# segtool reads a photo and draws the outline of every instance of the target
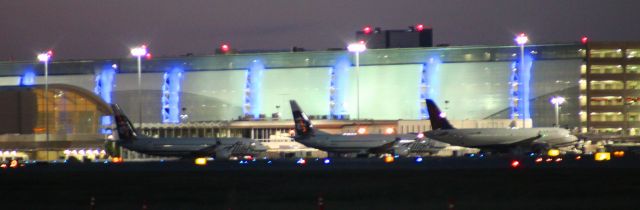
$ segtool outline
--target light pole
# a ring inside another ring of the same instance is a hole
[[[558,96],[556,96],[551,99],[551,103],[554,104],[555,110],[555,127],[559,127],[559,113],[560,105],[565,102],[565,98]]]
[[[138,110],[139,116],[139,129],[141,129],[142,125],[142,101],[141,80],[141,57],[146,55],[147,53],[147,46],[145,45],[141,45],[141,46],[133,48],[130,51],[133,56],[137,57],[137,64],[138,94],[139,112]]]
[[[44,97],[45,117],[45,129],[46,133],[45,135],[47,147],[45,148],[46,152],[46,159],[49,160],[49,136],[49,124],[48,120],[49,116],[48,107],[48,63],[52,55],[53,54],[51,50],[47,51],[48,52],[38,54],[37,57],[39,61],[44,63],[45,88],[43,96]]]
[[[520,33],[515,39],[516,43],[520,46],[520,62],[518,74],[522,74],[524,70],[524,45],[528,42],[528,38],[525,33]],[[524,104],[523,104],[522,115],[523,128],[527,127],[526,126],[526,112],[524,109]],[[523,89],[522,88],[522,82],[518,80],[518,85],[521,86],[517,89],[519,90]],[[529,99],[521,98],[520,100],[524,102],[524,100],[528,100]],[[518,76],[519,79],[522,76]],[[522,97],[522,94],[520,94],[521,96]]]
[[[367,49],[365,43],[363,42],[358,42],[360,43],[355,43],[349,44],[347,48],[349,52],[354,52],[355,54],[356,77],[356,85],[357,97],[356,95],[357,100],[356,104],[357,110],[357,114],[356,118],[360,120],[360,108],[359,103],[360,99],[359,94],[360,93],[359,88],[359,66],[360,68],[359,59],[359,54]]]

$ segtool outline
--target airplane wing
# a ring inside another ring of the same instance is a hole
[[[533,137],[522,140],[517,141],[509,144],[509,146],[518,147],[527,147],[532,145],[535,140],[539,139],[543,136],[542,134],[538,134],[538,135]]]
[[[532,148],[533,145],[534,147],[534,142],[542,137],[542,133],[537,135],[526,139],[521,140],[517,140],[517,141],[506,144],[495,145],[487,146],[482,146],[474,147],[480,149],[483,151],[489,151],[501,153],[505,153],[516,150],[519,148]]]
[[[395,145],[400,142],[401,138],[397,138],[393,141],[389,142],[377,147],[371,148],[370,148],[368,152],[371,153],[377,154],[388,153],[393,150],[394,145]]]
[[[221,144],[218,143],[193,152],[193,156],[195,157],[212,156],[216,154],[217,152],[217,150]]]

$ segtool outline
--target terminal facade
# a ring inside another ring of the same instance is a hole
[[[397,132],[416,132],[428,130],[425,98],[434,99],[447,114],[448,118],[464,125],[472,121],[505,120],[516,126],[555,126],[555,110],[549,100],[557,95],[567,99],[560,107],[559,125],[578,132],[614,132],[635,134],[640,126],[640,111],[635,110],[636,102],[634,73],[640,59],[636,57],[640,47],[631,43],[605,44],[566,43],[562,44],[525,46],[524,65],[520,65],[520,48],[516,46],[477,46],[371,49],[360,54],[357,67],[354,55],[346,51],[278,52],[272,53],[211,55],[207,56],[160,57],[141,61],[141,95],[138,95],[137,64],[134,58],[101,60],[56,61],[49,63],[49,85],[60,84],[76,86],[102,99],[104,104],[118,103],[138,127],[138,113],[142,113],[142,131],[157,136],[243,136],[263,140],[276,133],[287,133],[292,126],[289,100],[296,100],[313,119],[320,120],[320,126],[340,132],[350,125],[368,125],[393,126]],[[0,85],[27,87],[44,85],[43,63],[30,62],[0,62]],[[108,136],[111,122],[106,111],[97,111],[93,120],[101,125],[85,131],[87,135]],[[60,110],[63,105],[52,99],[52,110]],[[65,94],[64,90],[51,89],[50,94]],[[43,134],[42,129],[36,129],[35,135]],[[13,132],[3,134],[9,140]]]

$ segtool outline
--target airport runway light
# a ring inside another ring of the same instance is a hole
[[[146,45],[142,45],[138,47],[136,47],[131,49],[130,52],[133,56],[137,57],[137,62],[138,82],[138,95],[139,111],[138,109],[139,117],[139,129],[141,129],[142,125],[142,100],[141,79],[141,57],[147,55],[147,47]]]
[[[558,96],[551,98],[551,103],[554,104],[555,110],[555,127],[559,127],[559,109],[561,104],[565,102],[565,98]]]
[[[194,161],[195,164],[201,166],[203,166],[207,164],[207,159],[205,158],[196,158]]]
[[[524,71],[524,46],[528,41],[528,36],[524,33],[520,33],[515,39],[516,43],[520,46],[520,64],[519,73],[523,73],[521,72]],[[526,126],[526,119],[525,112],[526,111],[522,110],[523,115],[522,116],[523,128],[527,127]]]
[[[353,52],[355,55],[356,78],[357,104],[356,106],[357,110],[357,115],[356,117],[359,121],[360,117],[360,108],[359,103],[360,99],[359,94],[360,96],[359,87],[359,69],[360,65],[359,58],[359,54],[363,52],[367,49],[365,43],[363,42],[357,42],[359,43],[355,43],[349,44],[347,48],[349,52]]]
[[[550,149],[547,153],[548,156],[552,157],[556,157],[560,155],[560,150],[556,149]]]
[[[512,168],[518,168],[520,166],[520,162],[517,160],[513,160],[510,165],[511,165]]]
[[[327,165],[331,163],[331,160],[329,158],[325,158],[323,161],[323,163]]]
[[[387,163],[391,163],[395,161],[395,160],[394,156],[390,155],[388,155],[384,157],[384,162]]]
[[[611,159],[611,154],[608,152],[599,152],[594,155],[595,162],[596,161],[607,161]]]
[[[45,131],[46,131],[45,135],[47,146],[49,142],[49,124],[48,120],[49,116],[48,107],[48,64],[51,57],[53,53],[50,49],[49,51],[42,53],[38,54],[37,57],[38,61],[43,62],[44,66],[45,88],[43,96],[44,97],[45,111]],[[45,148],[47,157],[46,160],[49,160],[49,154],[48,150],[49,150],[48,146],[46,147]]]

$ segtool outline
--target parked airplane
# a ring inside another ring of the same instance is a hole
[[[191,158],[215,156],[217,158],[227,159],[234,156],[236,157],[248,155],[255,156],[266,151],[266,147],[254,140],[246,138],[154,138],[143,135],[137,132],[127,117],[117,104],[112,104],[117,131],[119,138],[116,143],[127,149],[149,155],[168,156],[187,158]]]
[[[295,133],[294,140],[306,146],[326,151],[330,153],[345,154],[345,153],[368,154],[376,154],[393,153],[393,146],[403,139],[415,139],[416,135],[412,134],[403,135],[385,134],[360,134],[356,133],[336,134],[330,134],[317,130],[313,125],[307,116],[298,105],[295,100],[290,100],[291,107],[295,125]]]
[[[433,130],[425,132],[426,137],[454,145],[458,146],[478,148],[484,151],[495,152],[511,152],[524,151],[543,152],[551,148],[557,148],[573,146],[578,140],[576,136],[570,134],[569,130],[553,127],[529,128],[487,128],[465,129],[455,129],[450,123],[432,100],[428,99],[426,101],[432,129]]]

